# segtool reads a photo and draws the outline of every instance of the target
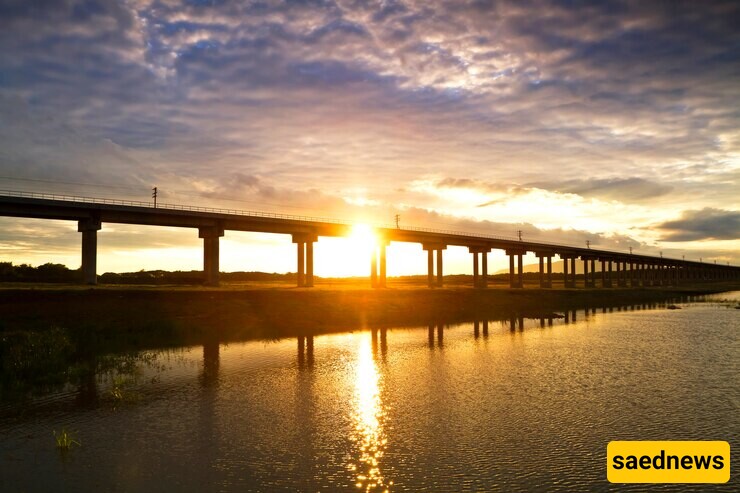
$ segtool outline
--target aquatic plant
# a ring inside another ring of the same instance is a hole
[[[53,434],[55,438],[56,446],[59,450],[64,451],[71,449],[73,445],[81,446],[81,442],[75,438],[73,433],[69,431],[64,428],[63,427],[61,431],[58,435],[54,429]]]
[[[104,395],[105,400],[111,401],[114,405],[118,404],[131,403],[139,401],[140,395],[132,389],[136,382],[135,377],[123,375],[117,375],[112,378],[110,390]]]

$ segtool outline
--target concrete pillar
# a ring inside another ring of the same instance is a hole
[[[386,244],[384,243],[379,244],[380,256],[380,266],[379,281],[380,287],[386,287],[387,270],[386,253]]]
[[[313,238],[306,242],[306,287],[314,287],[314,262],[313,247],[313,243],[317,239]]]
[[[473,286],[477,288],[479,285],[479,252],[476,250],[472,251],[473,259]]]
[[[576,287],[577,268],[576,270],[577,260],[575,256],[571,258],[571,287]]]
[[[510,253],[509,257],[510,277],[509,275],[510,281],[510,287],[512,288],[516,287],[515,280],[515,268],[514,255]]]
[[[78,221],[78,232],[82,233],[81,250],[81,260],[82,282],[89,285],[97,285],[97,231],[101,229],[101,222],[97,219],[87,219]]]
[[[584,269],[584,287],[586,288],[590,286],[589,273],[589,260],[587,259],[583,259]]]
[[[428,285],[430,288],[435,287],[443,287],[443,258],[442,251],[446,249],[446,245],[440,244],[423,244],[422,246],[424,250],[428,252]],[[436,277],[434,267],[435,251],[436,253]]]
[[[591,286],[594,287],[596,286],[596,260],[592,258],[591,263]]]
[[[224,229],[218,225],[210,227],[203,227],[199,228],[199,238],[202,238],[204,243],[204,283],[209,286],[218,286],[220,282],[219,275],[219,238],[224,236]]]
[[[606,261],[602,259],[600,262],[601,262],[601,287],[607,287],[607,277]]]
[[[510,288],[523,288],[523,255],[527,252],[520,250],[506,250],[506,254],[509,255],[510,261]],[[516,258],[516,262],[518,269],[515,269],[515,256]]]
[[[377,260],[377,248],[373,248],[371,255],[371,271],[370,275],[371,281],[371,287],[375,288],[378,287],[378,283]]]
[[[297,287],[305,287],[305,242],[297,242]]]
[[[534,253],[537,255],[539,263],[539,283],[541,288],[552,288],[552,256],[554,253],[550,251],[540,251]]]
[[[473,286],[477,288],[483,288],[487,287],[487,255],[491,248],[481,247],[469,247],[469,251],[473,256]],[[479,255],[481,256],[479,261]]]
[[[434,252],[431,248],[428,251],[428,287],[434,287]]]
[[[607,260],[607,286],[612,288],[613,284],[613,279],[612,274],[613,276],[612,265],[612,260]]]
[[[319,238],[315,235],[306,233],[296,233],[292,235],[292,240],[297,246],[297,287],[313,287],[314,283],[314,271],[313,244]]]
[[[444,248],[437,249],[437,287],[443,287],[443,255],[442,253]]]
[[[524,287],[523,280],[523,253],[518,254],[518,285],[519,289]]]
[[[482,258],[481,286],[486,289],[488,285],[488,273],[487,260],[488,250],[481,252]],[[487,321],[484,326],[487,330]]]
[[[569,287],[569,272],[568,265],[569,259],[566,257],[560,256],[563,260],[563,284],[565,288]]]
[[[387,242],[385,241],[379,240],[377,244],[372,250],[371,263],[371,286],[374,288],[379,288],[386,287],[386,250]]]
[[[544,271],[544,258],[540,256],[539,258],[538,256],[539,268],[539,283],[541,288],[545,288]]]

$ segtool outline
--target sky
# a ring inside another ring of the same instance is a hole
[[[740,265],[740,3],[733,1],[626,1],[528,0],[506,1],[130,1],[2,0],[0,7],[0,188],[149,201],[152,186],[158,186],[160,202],[278,212],[390,224],[397,213],[403,225],[511,236],[595,247]],[[99,272],[150,269],[188,270],[202,268],[202,246],[195,230],[105,224],[99,234]],[[52,262],[80,266],[80,239],[74,223],[0,218],[0,261],[37,264]],[[288,236],[228,232],[222,240],[221,270],[295,271],[294,247]],[[370,268],[346,240],[321,238],[316,248],[317,275],[363,275]],[[388,274],[425,274],[426,260],[420,245],[391,245]],[[447,273],[472,272],[472,260],[463,248],[446,250]],[[492,271],[507,265],[502,252],[491,253]]]

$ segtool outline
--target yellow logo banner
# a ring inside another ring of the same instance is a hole
[[[726,483],[730,477],[730,444],[725,441],[611,441],[607,447],[607,480],[612,483]]]

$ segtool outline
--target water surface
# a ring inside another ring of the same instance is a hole
[[[217,340],[201,346],[136,352],[126,355],[91,354],[85,363],[50,375],[38,375],[54,351],[32,355],[40,360],[26,387],[19,381],[0,405],[0,491],[431,491],[645,491],[645,485],[610,485],[606,481],[606,444],[612,440],[727,440],[734,451],[740,446],[740,310],[734,309],[739,291],[669,310],[663,305],[561,312],[564,318],[488,320],[462,324],[368,330],[300,338],[220,344]],[[52,432],[65,428],[82,444],[64,453],[57,450]],[[657,486],[662,491],[702,491],[702,486]],[[733,478],[729,484],[713,487],[712,491],[738,491],[738,482]],[[732,468],[739,470],[735,452]]]

